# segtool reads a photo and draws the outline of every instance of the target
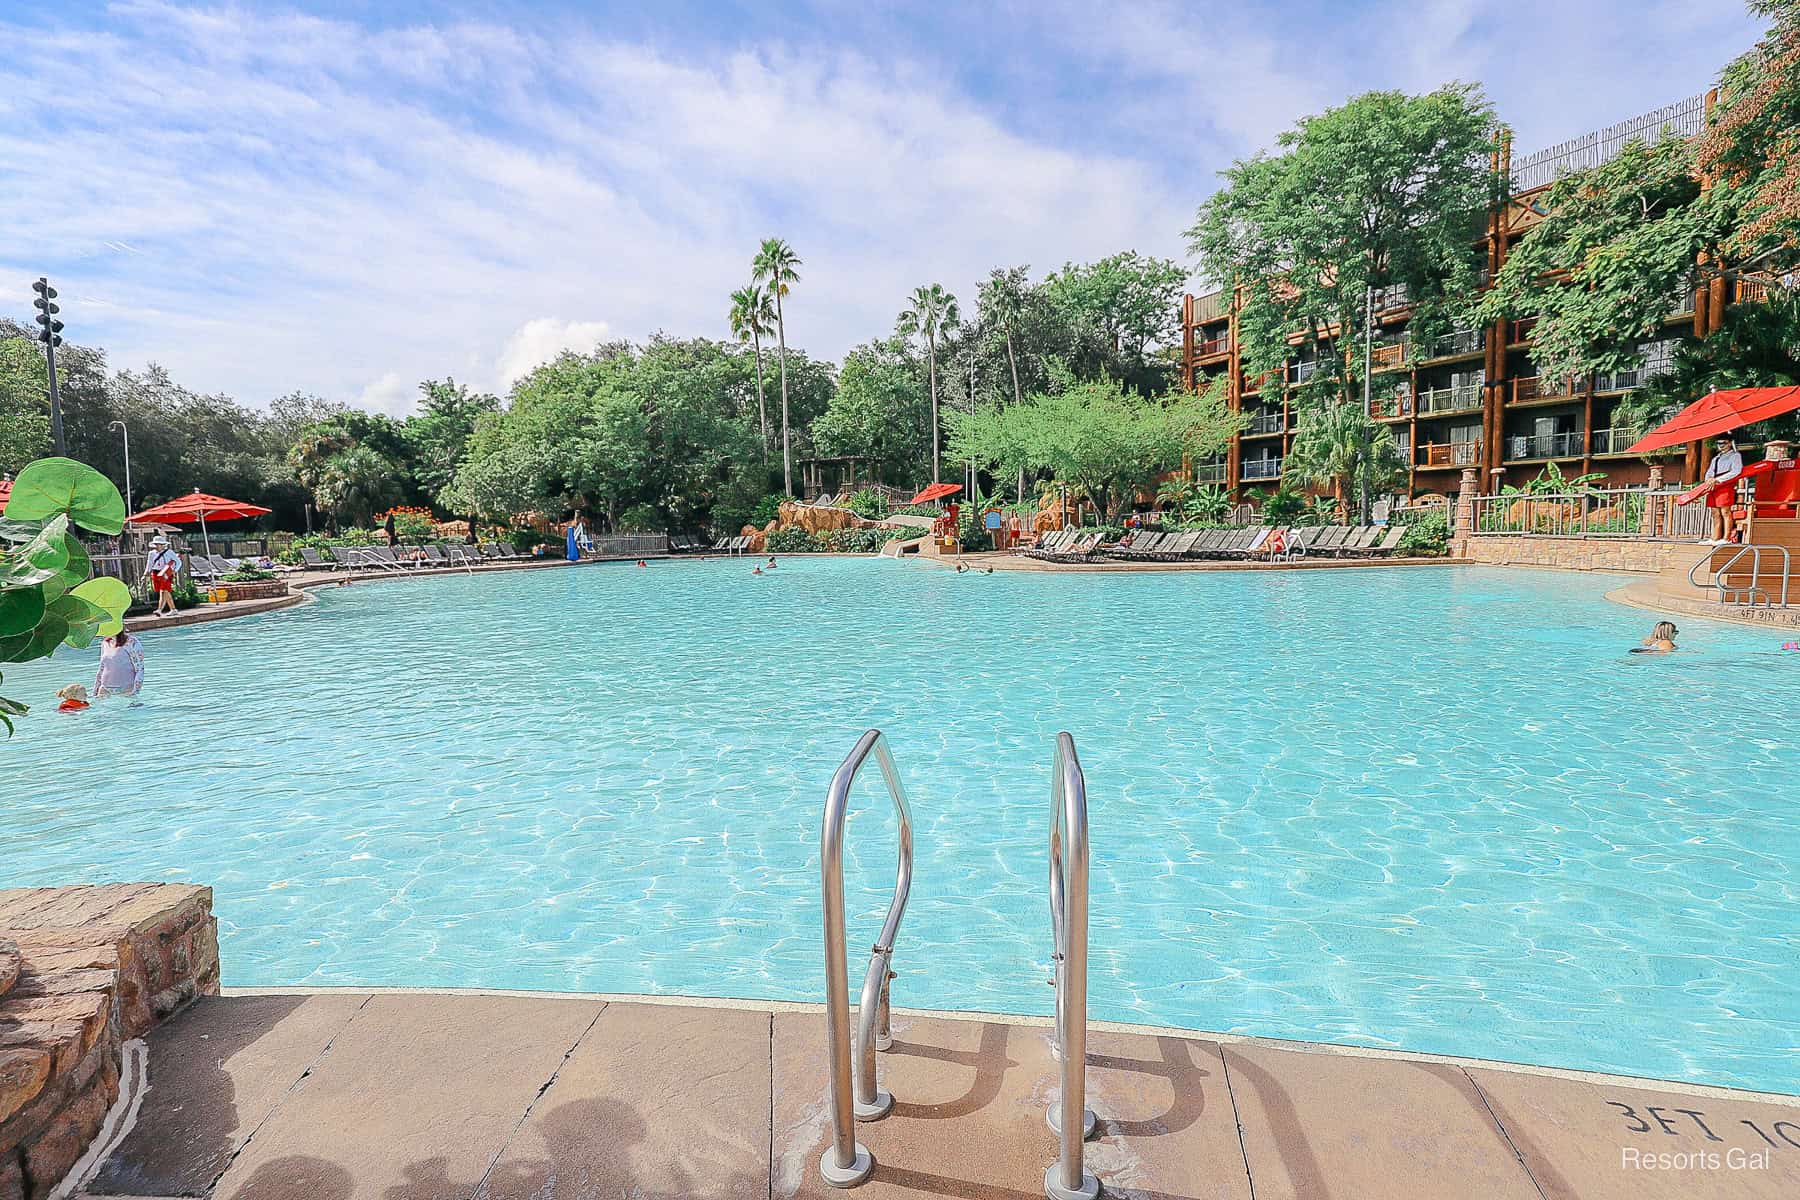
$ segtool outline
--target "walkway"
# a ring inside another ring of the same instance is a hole
[[[895,1047],[880,1058],[883,1083],[898,1099],[892,1116],[858,1129],[879,1164],[871,1181],[850,1194],[824,1187],[816,1170],[828,1136],[821,1015],[795,1006],[721,1006],[520,995],[294,992],[207,999],[150,1035],[149,1088],[135,1125],[87,1183],[83,1196],[217,1197],[221,1200],[555,1200],[832,1197],[1036,1200],[1055,1147],[1043,1117],[1055,1070],[1041,1024],[895,1013]],[[1800,1101],[1244,1039],[1096,1029],[1090,1036],[1089,1102],[1102,1121],[1088,1160],[1111,1196],[1156,1200],[1448,1200],[1759,1200],[1800,1196]]]

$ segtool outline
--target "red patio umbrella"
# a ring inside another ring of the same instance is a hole
[[[1713,392],[1688,406],[1629,447],[1627,453],[1644,453],[1702,439],[1800,409],[1800,386],[1733,389]]]
[[[962,490],[962,484],[934,483],[920,491],[907,503],[912,504],[924,504],[956,494]]]
[[[196,489],[193,493],[129,516],[127,520],[133,523],[150,523],[190,524],[197,522],[201,525],[206,553],[210,555],[210,540],[206,525],[207,520],[227,520],[258,516],[270,513],[270,509],[245,502],[230,500],[202,493]]]

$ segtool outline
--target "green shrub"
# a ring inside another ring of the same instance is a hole
[[[906,536],[906,531],[881,528],[860,528],[829,531],[823,539],[825,549],[841,553],[878,553],[889,541]]]
[[[941,506],[936,504],[921,504],[917,505],[905,505],[893,510],[892,515],[922,516],[935,519],[943,515],[943,510]]]
[[[1430,512],[1410,520],[1405,526],[1405,531],[1398,545],[1403,553],[1424,556],[1441,556],[1448,552],[1449,529],[1446,515],[1440,512]]]
[[[884,496],[874,491],[865,489],[855,492],[845,504],[855,514],[866,519],[879,519],[888,515],[888,503]]]
[[[785,494],[772,492],[765,495],[753,506],[745,523],[753,525],[760,529],[765,527],[770,522],[778,518],[780,505],[789,499]]]
[[[1271,525],[1290,524],[1306,510],[1306,500],[1300,493],[1284,488],[1269,493],[1264,500],[1261,511],[1260,519],[1262,523]]]
[[[246,563],[226,574],[223,579],[228,582],[250,582],[270,580],[275,577],[274,572],[262,569]]]
[[[798,528],[784,528],[769,532],[766,536],[766,550],[771,553],[796,553],[817,551],[823,548],[811,533],[806,530]]]

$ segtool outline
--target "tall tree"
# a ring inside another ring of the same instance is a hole
[[[936,372],[938,343],[941,335],[958,324],[960,320],[956,298],[938,283],[918,286],[913,292],[909,306],[899,314],[898,331],[905,337],[922,336],[926,344],[930,405],[932,482],[941,481],[941,448],[938,389]]]
[[[769,238],[763,241],[753,261],[753,280],[774,296],[782,407],[783,486],[786,495],[793,496],[791,434],[789,420],[789,397],[785,335],[784,300],[792,285],[799,280],[798,268],[803,262],[783,239]]]
[[[979,313],[983,322],[992,324],[1001,331],[1005,345],[1015,405],[1023,402],[1024,397],[1020,381],[1015,344],[1015,335],[1025,310],[1025,299],[1029,286],[1029,266],[1019,266],[1011,268],[995,268],[980,286],[978,294]]]
[[[812,424],[811,435],[819,452],[832,455],[854,455],[869,459],[882,481],[894,484],[915,483],[928,466],[926,398],[919,386],[917,361],[906,338],[895,337],[855,347],[846,355],[828,409]]]
[[[50,427],[46,394],[46,369],[40,347],[21,337],[0,337],[0,472],[16,473],[31,461],[47,455],[50,449]]]
[[[1103,372],[1125,386],[1152,395],[1166,391],[1172,374],[1168,361],[1156,352],[1179,336],[1179,298],[1188,273],[1177,263],[1128,250],[1089,264],[1067,264],[1044,282],[1045,295],[1064,313],[1077,340],[1070,361],[1078,366],[1084,357],[1093,362],[1089,378]]]
[[[1540,374],[1554,378],[1630,369],[1643,362],[1640,340],[1659,334],[1681,294],[1693,290],[1697,255],[1716,252],[1730,232],[1732,206],[1727,188],[1703,192],[1697,177],[1694,144],[1671,137],[1651,146],[1633,142],[1607,163],[1560,177],[1540,203],[1546,215],[1513,249],[1480,306],[1480,320],[1535,318],[1531,357]]]
[[[1745,218],[1728,248],[1741,260],[1773,256],[1785,267],[1800,259],[1800,0],[1750,0],[1749,10],[1770,19],[1770,28],[1756,46],[1727,66],[1720,77],[1720,99],[1699,149],[1699,169],[1738,191]]]
[[[760,338],[775,330],[775,310],[770,296],[759,284],[753,283],[731,293],[730,326],[734,336],[740,343],[747,340],[752,343],[755,358],[758,413],[764,465],[766,470],[770,445],[769,427],[766,409]]]
[[[1490,157],[1497,128],[1492,108],[1475,85],[1453,84],[1421,96],[1373,91],[1302,122],[1279,137],[1280,153],[1237,162],[1225,172],[1226,186],[1202,204],[1188,236],[1205,278],[1239,297],[1238,329],[1246,374],[1255,375],[1285,367],[1295,332],[1302,337],[1301,357],[1317,364],[1300,392],[1302,410],[1332,403],[1361,405],[1365,374],[1361,345],[1376,333],[1368,318],[1375,289],[1404,289],[1410,337],[1425,345],[1466,314],[1477,285],[1480,221],[1502,191]]]

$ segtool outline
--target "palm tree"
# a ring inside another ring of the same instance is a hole
[[[898,327],[903,336],[923,335],[927,343],[932,436],[932,482],[939,482],[941,477],[939,402],[936,374],[936,349],[938,337],[960,323],[956,298],[939,284],[917,286],[912,294],[910,306],[899,315]]]
[[[785,334],[783,298],[799,279],[797,269],[802,263],[789,245],[780,238],[766,238],[753,259],[753,281],[774,299],[780,378],[784,493],[793,496],[788,384],[785,359]]]
[[[1162,482],[1156,494],[1156,502],[1166,510],[1170,510],[1182,514],[1195,495],[1195,485],[1185,478],[1178,477]]]
[[[766,472],[770,442],[769,428],[765,400],[760,338],[774,331],[775,309],[769,294],[759,284],[753,283],[731,293],[730,328],[739,342],[752,341],[755,356],[759,422],[763,452],[763,463]]]
[[[1023,314],[1029,267],[1021,266],[1012,268],[995,268],[987,281],[979,286],[979,305],[984,316],[991,315],[1003,332],[1016,404],[1022,404],[1023,398],[1016,358],[1014,336],[1019,321]]]
[[[1282,469],[1285,482],[1306,486],[1330,487],[1342,521],[1350,524],[1350,493],[1361,479],[1373,486],[1389,485],[1406,467],[1391,430],[1370,420],[1359,405],[1338,401],[1302,414]]]

